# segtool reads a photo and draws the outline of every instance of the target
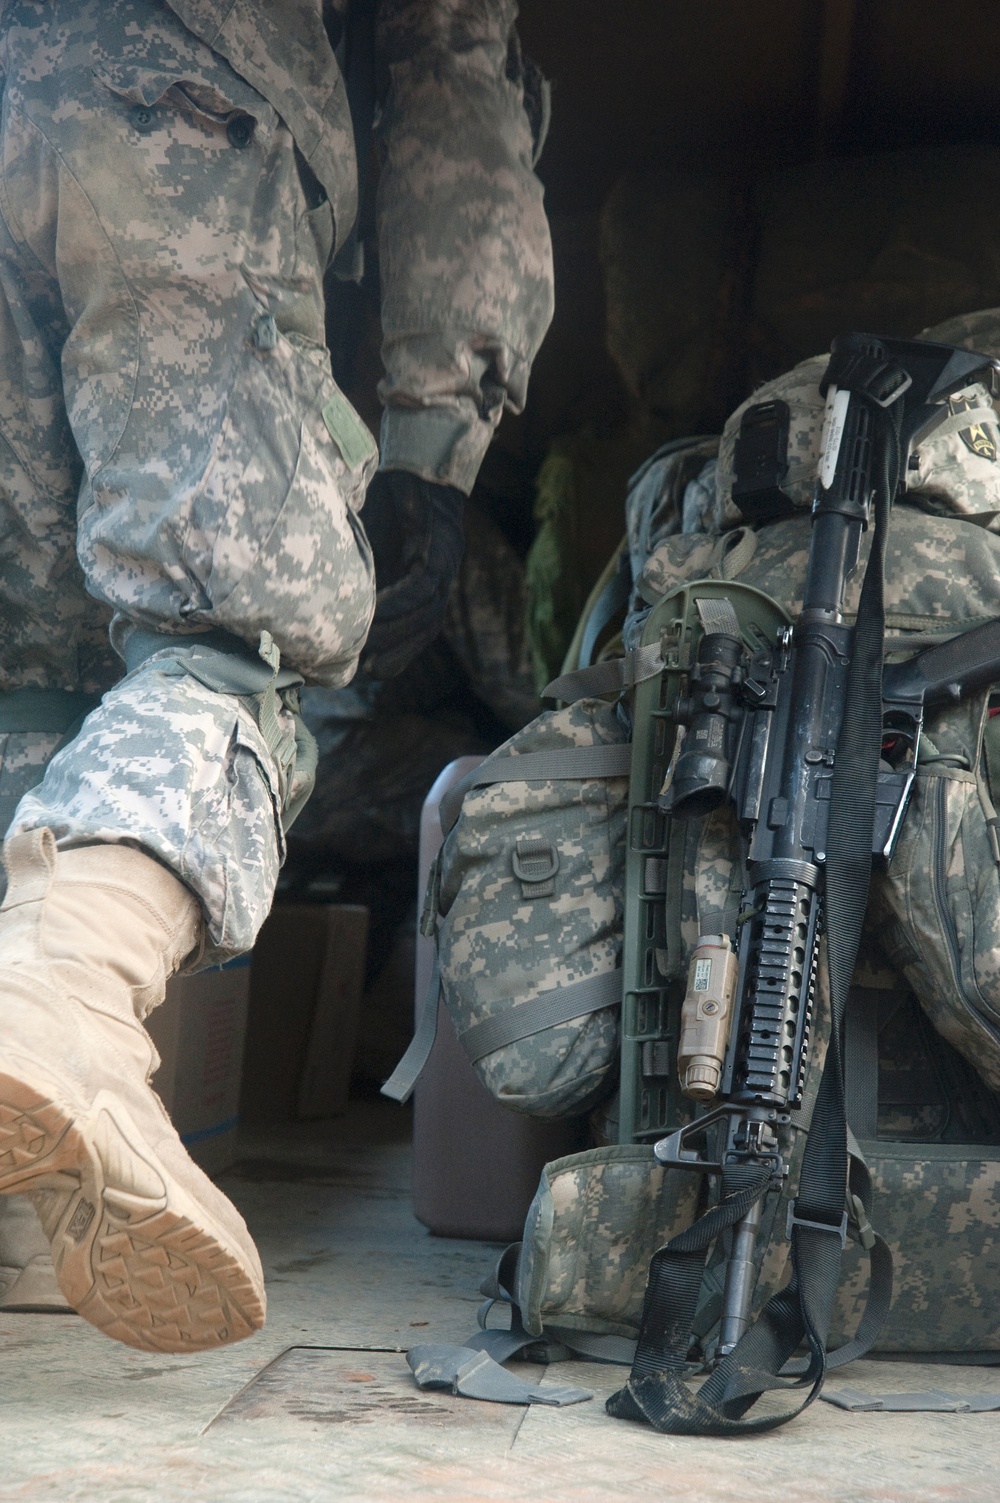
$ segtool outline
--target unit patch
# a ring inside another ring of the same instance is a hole
[[[973,453],[988,460],[997,461],[998,457],[997,431],[981,423],[975,423],[968,428],[960,430],[959,435],[966,447]],[[977,397],[965,395],[957,395],[950,398],[949,405],[954,414],[982,405]]]

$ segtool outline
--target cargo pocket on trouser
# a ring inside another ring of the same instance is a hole
[[[973,772],[942,764],[919,772],[898,844],[889,868],[873,874],[872,897],[889,960],[903,971],[932,1023],[970,1062],[992,1089],[1000,1089],[1000,878],[990,823],[992,807],[986,787]]]
[[[206,587],[211,606],[188,617],[191,621],[225,628],[254,645],[267,630],[280,650],[282,664],[325,686],[338,687],[353,675],[374,611],[374,573],[371,551],[358,514],[378,458],[375,441],[330,376],[328,355],[304,341],[278,335],[274,350],[247,357],[253,366],[278,364],[287,378],[276,382],[276,401],[270,407],[271,385],[255,379],[234,388],[217,451],[219,473],[231,465],[238,470],[230,486],[215,495],[208,520],[215,528]]]

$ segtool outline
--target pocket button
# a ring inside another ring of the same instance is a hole
[[[253,329],[253,342],[256,348],[265,351],[273,350],[277,343],[278,334],[275,320],[271,313],[260,313],[255,322]]]
[[[142,103],[134,105],[130,112],[130,121],[136,131],[142,134],[148,134],[154,127],[154,111],[148,106]]]
[[[255,123],[252,116],[245,114],[237,114],[228,121],[227,128],[227,135],[231,145],[239,150],[246,149],[251,143],[254,135]]]

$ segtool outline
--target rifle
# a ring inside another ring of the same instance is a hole
[[[658,802],[674,819],[697,819],[732,799],[745,845],[747,874],[736,953],[725,936],[702,936],[691,963],[677,1055],[683,1090],[702,1113],[653,1145],[661,1164],[719,1177],[719,1205],[653,1259],[637,1359],[628,1386],[608,1402],[610,1412],[677,1433],[729,1433],[768,1428],[792,1415],[750,1421],[741,1418],[765,1389],[789,1386],[779,1371],[803,1338],[810,1348],[807,1403],[818,1394],[826,1368],[825,1339],[846,1231],[847,1156],[839,1034],[861,931],[873,858],[889,860],[910,797],[925,709],[990,684],[1000,678],[1000,619],[883,668],[882,570],[889,513],[915,446],[954,419],[948,398],[977,380],[1000,392],[1000,361],[951,346],[854,334],[836,338],[821,390],[827,401],[802,610],[794,624],[752,653],[746,648],[734,608],[724,598],[698,600],[703,634],[675,720],[684,728]],[[833,1032],[795,1202],[789,1212],[793,1280],[751,1327],[754,1257],[764,1195],[787,1176],[779,1131],[802,1105],[820,939],[827,936]],[[780,490],[790,417],[786,403],[769,401],[746,409],[737,441],[734,499],[749,522],[766,521],[789,510]],[[696,1398],[681,1387],[690,1311],[706,1247],[724,1230],[730,1235],[714,1371]],[[844,594],[872,516],[876,525],[855,627],[843,622]],[[892,761],[881,756],[884,737],[892,738]]]

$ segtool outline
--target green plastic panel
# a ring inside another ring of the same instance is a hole
[[[657,799],[666,775],[675,742],[674,706],[696,652],[701,632],[695,601],[723,597],[733,602],[745,641],[752,650],[774,643],[778,630],[791,619],[768,595],[735,582],[698,580],[670,593],[652,609],[643,630],[642,645],[660,642],[664,671],[637,687],[633,707],[633,755],[630,787],[623,964],[624,987],[621,1054],[620,1142],[652,1142],[690,1118],[690,1103],[681,1095],[676,1071],[677,1037],[685,984],[680,957],[667,953],[677,946],[678,919],[668,924],[666,906],[669,892],[679,892],[679,873],[673,869],[683,859],[682,842],[674,833],[682,829],[657,808]]]

